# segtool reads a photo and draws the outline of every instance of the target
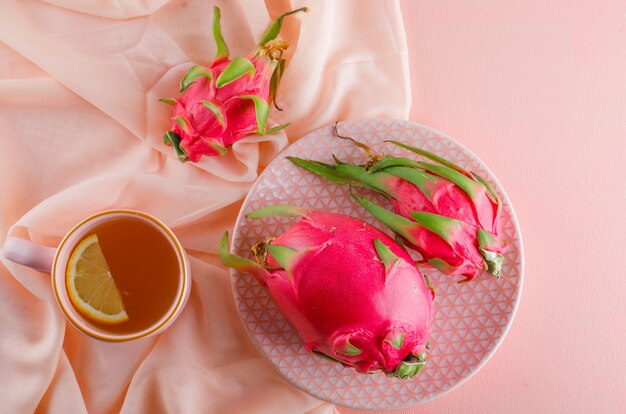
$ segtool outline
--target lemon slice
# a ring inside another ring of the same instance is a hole
[[[68,264],[66,274],[66,284],[70,300],[76,309],[86,316],[98,322],[108,324],[119,324],[129,319],[124,307],[121,295],[110,272],[108,265],[100,247],[98,237],[94,234],[81,241],[72,252]]]

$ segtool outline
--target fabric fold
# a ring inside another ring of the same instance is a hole
[[[170,0],[149,0],[135,1],[113,0],[98,0],[87,2],[76,0],[41,0],[45,2],[63,8],[97,16],[115,19],[127,19],[151,14],[167,3]]]
[[[331,404],[323,403],[286,382],[258,353],[241,323],[230,289],[229,275],[216,258],[217,243],[224,230],[232,230],[241,202],[261,170],[289,143],[313,130],[341,119],[378,116],[407,117],[410,97],[405,39],[397,1],[259,1],[152,0],[129,2],[102,0],[87,3],[73,0],[7,0],[0,3],[0,143],[5,150],[0,153],[0,245],[10,234],[54,247],[71,227],[89,215],[110,208],[128,208],[146,211],[172,227],[191,257],[193,282],[192,297],[180,318],[161,336],[129,344],[108,344],[83,336],[66,323],[52,295],[49,275],[0,259],[0,407],[11,412],[92,412],[271,413],[280,412],[320,414],[336,412]],[[290,9],[309,6],[310,12],[285,19],[284,36],[290,43],[288,66],[277,98],[284,111],[272,110],[270,120],[293,123],[281,134],[248,137],[234,144],[225,157],[206,158],[196,164],[181,164],[161,139],[170,122],[171,109],[157,99],[177,95],[180,76],[194,63],[209,64],[216,50],[211,35],[211,16],[213,4],[222,8],[222,28],[233,55],[247,55],[271,19]]]

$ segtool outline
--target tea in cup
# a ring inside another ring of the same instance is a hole
[[[189,296],[191,284],[187,257],[179,241],[170,229],[157,219],[145,213],[132,210],[110,210],[89,217],[73,228],[63,239],[57,249],[47,248],[22,239],[10,237],[6,242],[2,252],[7,259],[39,269],[51,271],[53,291],[61,309],[72,325],[90,336],[107,341],[124,341],[146,337],[161,332],[173,322],[180,313]]]

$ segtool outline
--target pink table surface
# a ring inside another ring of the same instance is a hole
[[[626,6],[623,1],[604,0],[510,1],[405,0],[402,4],[409,47],[413,102],[410,119],[439,129],[458,139],[484,160],[506,188],[517,212],[525,242],[526,268],[522,299],[515,321],[502,346],[482,370],[454,392],[425,405],[396,412],[405,413],[626,413],[626,260],[626,186],[623,179],[626,168]],[[359,411],[342,408],[341,413],[355,413]]]

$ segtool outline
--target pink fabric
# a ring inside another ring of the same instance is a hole
[[[161,138],[169,125],[170,109],[156,99],[176,94],[179,79],[192,62],[209,64],[215,52],[210,29],[212,3],[204,0],[141,1],[7,0],[0,3],[0,197],[0,243],[10,234],[53,247],[78,220],[103,209],[132,208],[152,213],[174,229],[191,257],[193,287],[189,303],[178,321],[162,336],[132,343],[110,344],[93,340],[68,327],[52,296],[48,275],[5,261],[0,266],[0,406],[4,412],[140,413],[332,413],[335,408],[304,394],[284,381],[255,350],[240,322],[231,295],[228,274],[214,254],[222,231],[232,228],[241,201],[264,165],[292,140],[339,119],[378,116],[407,117],[410,102],[406,45],[397,1],[309,1],[310,13],[286,19],[283,34],[290,43],[289,64],[278,99],[285,111],[271,114],[276,122],[294,122],[284,134],[248,138],[235,144],[225,158],[207,158],[197,164],[180,164]],[[221,8],[224,33],[233,54],[246,55],[272,18],[286,10],[304,6],[306,1],[216,1]]]

